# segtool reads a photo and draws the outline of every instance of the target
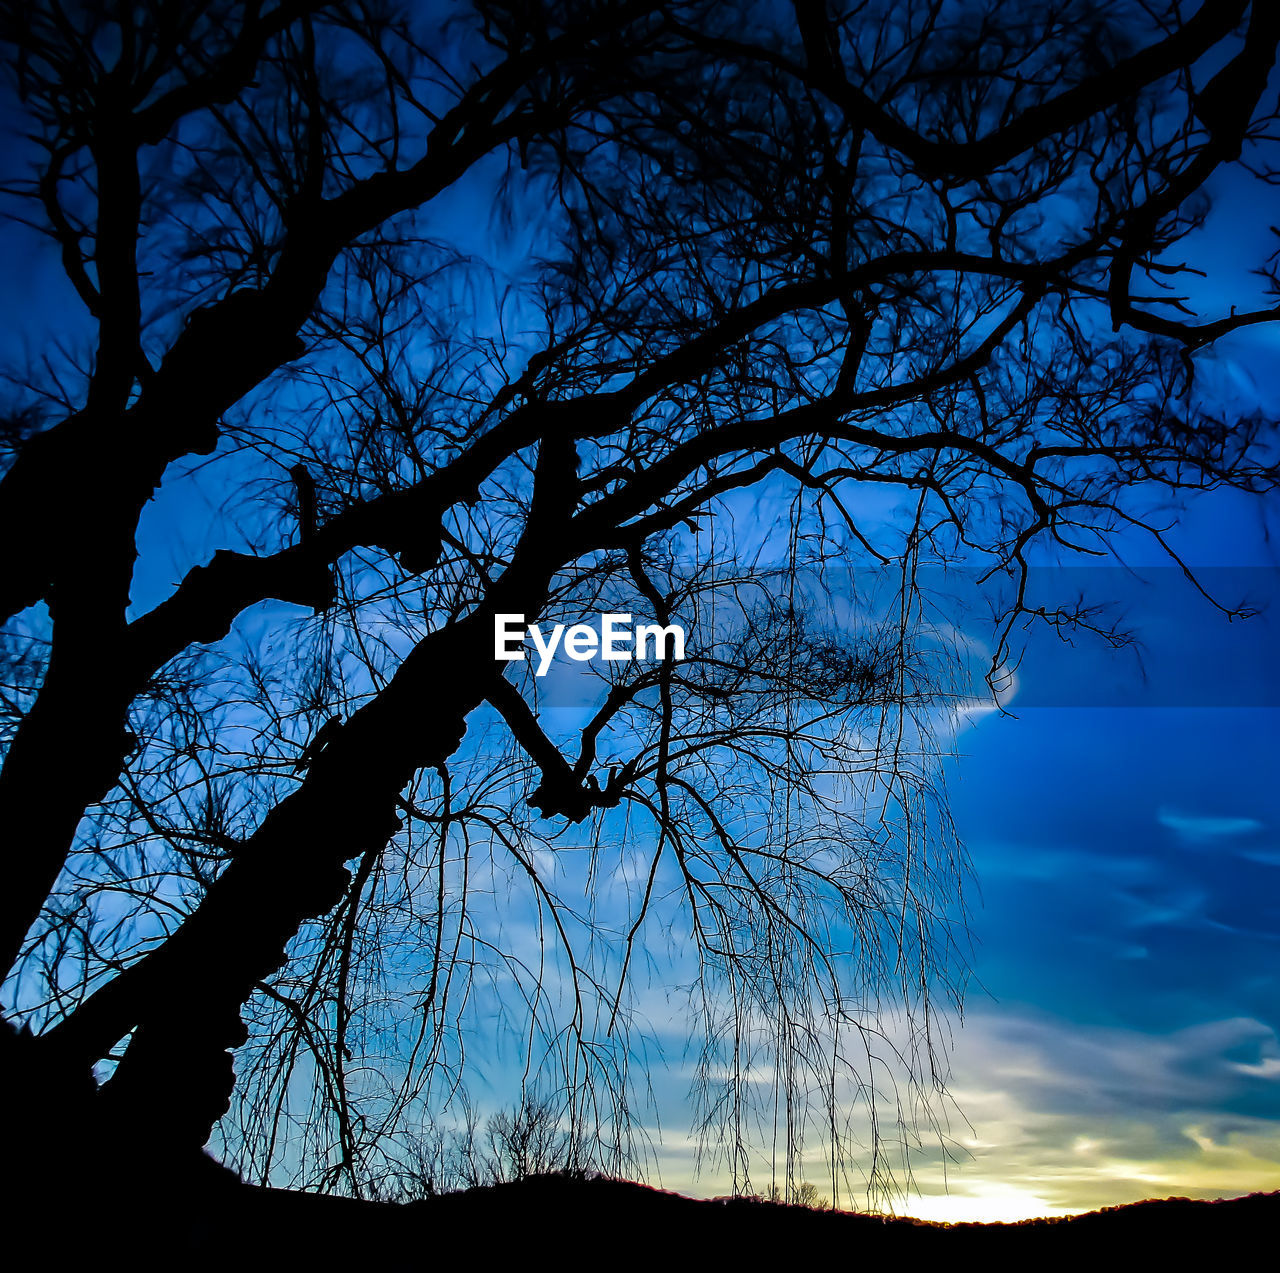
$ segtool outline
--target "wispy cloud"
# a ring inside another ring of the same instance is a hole
[[[924,1219],[994,1221],[1073,1213],[1150,1197],[1181,1196],[1212,1198],[1280,1188],[1280,1039],[1269,1025],[1244,1017],[1214,1020],[1166,1033],[1084,1026],[1028,1009],[992,1010],[973,1015],[955,1036],[950,1089],[957,1110],[943,1140],[923,1140],[916,1150],[911,1178],[895,1210]],[[695,1177],[691,1142],[676,1138],[658,1150],[664,1185],[704,1196],[728,1192],[730,1178],[714,1169]],[[807,1145],[808,1178],[830,1194],[823,1173],[826,1145]]]
[[[1210,1022],[1159,1036],[1126,1029],[1086,1027],[1036,1014],[991,1012],[974,1017],[955,1041],[953,1094],[972,1125],[972,1135],[958,1138],[970,1161],[948,1164],[941,1155],[918,1168],[903,1210],[923,1218],[995,1220],[1075,1212],[1153,1196],[1219,1197],[1280,1187],[1280,1043],[1273,1028],[1244,1017]]]
[[[1209,816],[1198,816],[1186,814],[1169,808],[1160,808],[1158,815],[1159,823],[1176,834],[1181,841],[1190,845],[1205,845],[1221,841],[1228,841],[1251,835],[1263,829],[1263,823],[1249,817]]]

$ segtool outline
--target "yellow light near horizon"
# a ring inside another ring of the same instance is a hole
[[[938,1194],[910,1193],[895,1209],[897,1214],[921,1220],[949,1223],[972,1222],[984,1223],[1005,1222],[1071,1214],[1077,1209],[1051,1204],[1034,1192],[998,1182],[967,1182],[965,1190]]]

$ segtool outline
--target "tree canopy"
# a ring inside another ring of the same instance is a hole
[[[986,686],[918,583],[922,565],[960,563],[1011,583],[983,653],[996,679],[1014,658],[1017,621],[1089,622],[1087,609],[1029,607],[1024,579],[1044,554],[1102,555],[1137,530],[1164,542],[1153,499],[1220,488],[1272,492],[1278,471],[1271,421],[1222,412],[1196,372],[1204,353],[1242,327],[1280,319],[1275,260],[1258,262],[1256,295],[1227,297],[1200,278],[1193,246],[1226,179],[1272,183],[1279,8],[1256,0],[1116,4],[1085,0],[540,0],[462,3],[23,0],[0,5],[14,127],[3,187],[8,214],[56,249],[60,329],[6,379],[0,512],[5,673],[0,819],[8,849],[0,906],[12,1064],[42,1075],[98,1129],[177,1157],[209,1141],[248,1175],[360,1192],[464,1087],[471,1065],[558,1104],[584,1161],[632,1160],[645,1070],[658,1056],[666,992],[686,994],[699,1043],[700,1124],[746,1181],[759,1116],[779,1123],[789,1162],[808,1139],[879,1187],[933,1101],[945,1077],[938,1012],[963,994],[965,857],[949,822],[939,773],[957,716]],[[685,659],[586,663],[558,679],[493,657],[496,616],[573,625],[606,611],[689,632]]]

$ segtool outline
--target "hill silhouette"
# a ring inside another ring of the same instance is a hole
[[[204,1181],[175,1189],[161,1177],[111,1189],[95,1192],[96,1202],[77,1207],[79,1239],[103,1253],[128,1234],[134,1267],[255,1267],[300,1259],[319,1267],[432,1268],[456,1254],[484,1269],[516,1261],[559,1266],[647,1267],[676,1260],[679,1267],[791,1257],[986,1259],[1057,1264],[1058,1259],[1099,1260],[1108,1268],[1117,1257],[1167,1258],[1182,1267],[1187,1259],[1273,1239],[1280,1222],[1280,1192],[1221,1201],[1153,1200],[1073,1216],[1008,1223],[938,1223],[849,1212],[816,1210],[747,1198],[695,1199],[620,1179],[543,1176],[398,1205],[243,1185],[215,1168]]]

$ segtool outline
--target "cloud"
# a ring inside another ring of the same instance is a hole
[[[1263,829],[1263,823],[1248,817],[1198,816],[1185,814],[1163,806],[1158,812],[1158,820],[1161,825],[1173,831],[1184,844],[1200,846],[1253,834]]]
[[[1211,1021],[1167,1034],[1082,1026],[1034,1013],[990,1012],[973,1017],[958,1036],[953,1057],[953,1096],[973,1127],[970,1135],[956,1137],[970,1160],[955,1165],[938,1155],[916,1168],[913,1188],[901,1208],[906,1213],[934,1219],[1012,1219],[1033,1215],[1063,1214],[1154,1196],[1220,1197],[1280,1187],[1280,1041],[1272,1028],[1248,1017]]]
[[[1210,1021],[1165,1034],[1081,1025],[1043,1016],[993,1013],[978,1015],[958,1037],[957,1073],[970,1057],[991,1083],[1017,1093],[1020,1101],[1042,1112],[1108,1116],[1146,1110],[1212,1110],[1231,1106],[1280,1120],[1280,1073],[1267,1070],[1266,1060],[1280,1057],[1280,1043],[1273,1028],[1249,1017]]]
[[[1085,1026],[1029,1009],[1011,1008],[973,1013],[955,1034],[949,1088],[955,1111],[936,1137],[921,1128],[908,1188],[893,1210],[926,1219],[992,1221],[1067,1214],[1153,1197],[1181,1196],[1212,1198],[1280,1188],[1280,1041],[1274,1028],[1252,1017],[1229,1017],[1159,1034],[1117,1027]],[[732,1185],[723,1160],[697,1176],[693,1142],[676,1135],[656,1150],[664,1186],[707,1197],[727,1193]],[[803,1176],[830,1195],[829,1147],[819,1139],[806,1140]],[[864,1205],[856,1195],[842,1189],[843,1206]],[[892,1158],[902,1146],[894,1140],[885,1148]],[[768,1184],[768,1166],[760,1159],[761,1180]]]

